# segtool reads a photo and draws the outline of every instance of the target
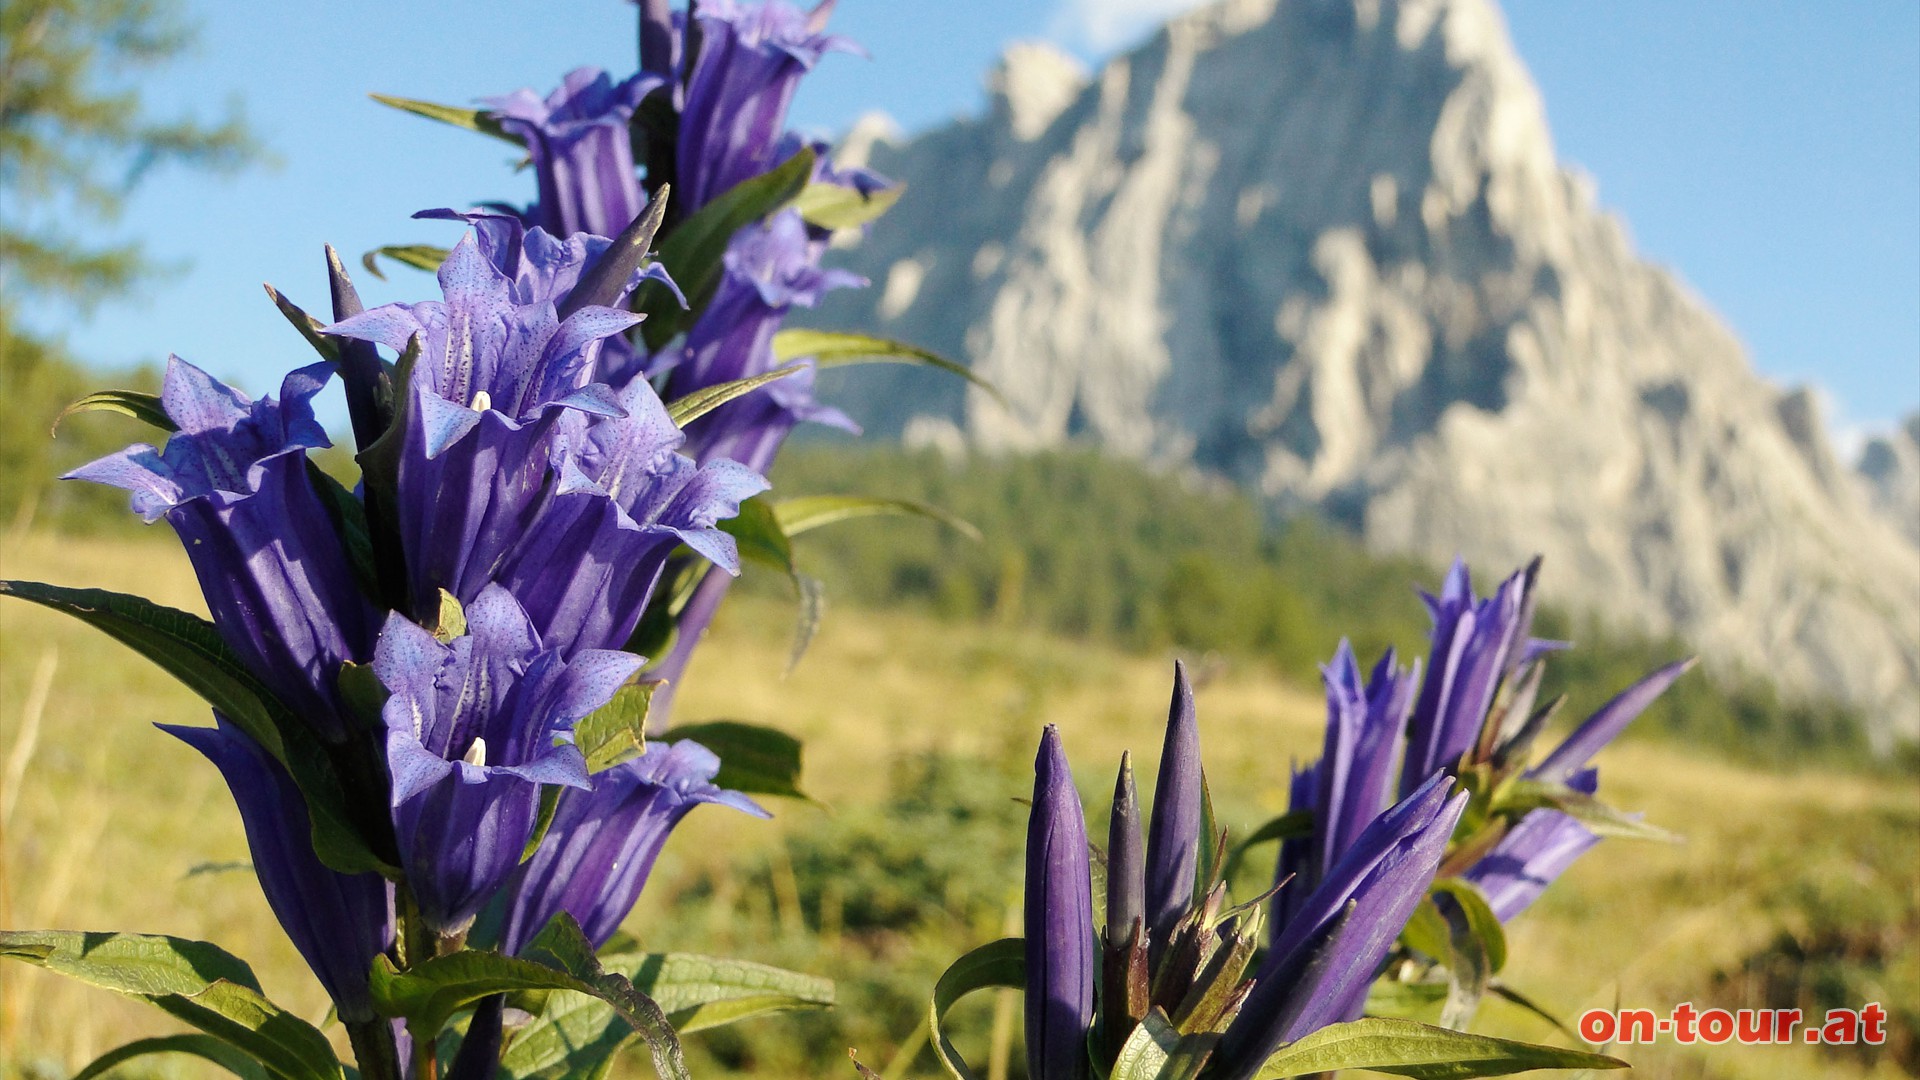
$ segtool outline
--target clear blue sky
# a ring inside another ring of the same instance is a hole
[[[1622,214],[1643,254],[1678,270],[1748,343],[1757,367],[1782,382],[1816,381],[1833,395],[1841,428],[1882,427],[1920,406],[1920,4],[1899,0],[1821,5],[1742,0],[1510,0],[1505,9],[1519,51],[1542,88],[1560,156],[1597,177],[1602,202]],[[317,312],[325,300],[320,245],[331,241],[350,257],[385,242],[448,242],[452,226],[406,219],[416,209],[531,193],[530,181],[507,174],[508,149],[492,141],[393,113],[366,100],[369,90],[457,103],[527,85],[546,90],[572,65],[632,68],[632,8],[615,0],[475,0],[456,9],[420,0],[332,0],[324,5],[188,0],[204,29],[198,55],[147,87],[157,109],[212,111],[236,94],[281,164],[223,180],[169,171],[154,176],[108,235],[140,237],[170,268],[134,301],[104,306],[85,323],[55,317],[82,355],[102,365],[156,359],[175,351],[258,392],[305,355],[258,289],[269,280]],[[874,58],[828,57],[796,104],[798,123],[828,133],[869,109],[885,109],[910,132],[979,108],[982,76],[1007,40],[1046,37],[1093,60],[1135,39],[1159,14],[1195,5],[1181,0],[841,0],[833,25],[866,44]],[[372,301],[423,298],[432,287],[426,277],[400,269],[392,283],[362,282]]]

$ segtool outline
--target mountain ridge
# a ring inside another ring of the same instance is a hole
[[[910,371],[836,382],[832,392],[875,432],[995,450],[1037,449],[1083,438],[1125,456],[1219,473],[1284,508],[1310,506],[1350,524],[1377,550],[1516,565],[1538,550],[1548,557],[1550,592],[1615,622],[1692,639],[1711,662],[1771,673],[1789,688],[1832,693],[1873,710],[1881,744],[1920,738],[1920,526],[1902,528],[1905,492],[1920,481],[1897,438],[1879,452],[1877,473],[1857,475],[1835,456],[1812,392],[1777,388],[1753,373],[1733,332],[1675,275],[1637,257],[1621,221],[1598,205],[1592,181],[1558,164],[1541,100],[1488,0],[1229,0],[1173,20],[1144,44],[1090,73],[1036,45],[1013,49],[991,77],[989,110],[896,145],[859,128],[846,150],[909,185],[892,216],[843,256],[877,288],[833,296],[813,318],[822,325],[862,325],[963,357],[1004,391],[1008,405]]]

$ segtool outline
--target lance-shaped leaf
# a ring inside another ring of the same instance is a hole
[[[1537,1069],[1624,1069],[1628,1063],[1604,1055],[1457,1032],[1408,1020],[1372,1018],[1325,1027],[1284,1047],[1271,1056],[1256,1075],[1256,1080],[1277,1080],[1345,1069],[1365,1069],[1428,1080],[1442,1080],[1503,1075]]]
[[[931,1045],[945,1068],[957,1080],[977,1080],[977,1076],[960,1056],[946,1033],[946,1015],[959,1000],[977,990],[998,988],[1024,989],[1026,982],[1025,942],[1019,938],[1003,938],[979,947],[960,957],[937,980],[930,1002],[927,1020]]]
[[[342,1071],[325,1036],[311,1025],[266,1000],[250,967],[212,944],[171,937],[65,931],[0,931],[0,957],[25,961],[105,990],[142,999],[259,1062],[268,1074],[281,1080],[342,1080]]]
[[[374,101],[402,111],[494,137],[518,147],[525,146],[520,139],[506,132],[492,113],[482,110],[443,105],[424,101],[381,94],[369,94]]]
[[[795,497],[781,500],[773,506],[773,512],[785,535],[790,538],[827,525],[865,517],[882,516],[918,517],[943,524],[971,540],[978,542],[984,539],[979,530],[969,522],[941,508],[913,500],[851,495],[816,495]]]
[[[398,872],[378,855],[350,816],[339,778],[314,736],[247,671],[206,619],[135,596],[94,589],[73,589],[25,581],[0,581],[0,596],[11,595],[74,616],[139,652],[218,709],[289,770],[305,799],[310,816],[315,852],[328,866],[343,873],[379,872],[391,876]]]
[[[830,980],[740,960],[685,954],[624,953],[601,956],[602,969],[624,976],[659,1004],[676,1031],[684,1034],[777,1013],[832,1007],[835,991]],[[514,1035],[501,1057],[501,1072],[514,1080],[549,1080],[596,1075],[633,1036],[608,1003],[577,992],[559,991],[548,994],[536,1017]]]
[[[1119,1052],[1110,1075],[1112,1080],[1161,1080],[1182,1037],[1162,1011],[1155,1008],[1133,1030]]]
[[[869,191],[842,184],[815,182],[807,184],[793,201],[793,206],[808,223],[831,230],[856,228],[880,217],[890,210],[904,192],[907,185],[897,184]]]
[[[59,413],[50,428],[50,434],[55,434],[63,421],[69,416],[77,413],[95,411],[111,412],[130,417],[164,431],[171,432],[178,430],[177,425],[166,413],[159,397],[154,394],[137,391],[114,389],[92,393],[73,402]]]
[[[772,340],[776,358],[785,361],[810,357],[822,368],[868,363],[887,363],[931,367],[960,377],[974,384],[1004,405],[1007,401],[998,387],[963,364],[923,348],[895,340],[862,334],[791,327],[777,332]]]
[[[1597,836],[1676,843],[1684,842],[1678,834],[1646,822],[1638,816],[1621,811],[1567,784],[1555,781],[1516,778],[1501,787],[1493,798],[1492,813],[1518,817],[1536,809],[1552,809],[1567,814]]]
[[[412,244],[408,245],[385,245],[364,253],[361,260],[363,266],[378,279],[385,280],[385,273],[379,268],[378,259],[383,257],[413,268],[435,273],[449,255],[448,249],[432,245]]]
[[[712,779],[715,785],[748,794],[776,795],[804,799],[810,798],[798,787],[803,767],[801,741],[776,729],[738,721],[718,720],[677,726],[659,738],[668,742],[691,740],[705,747],[721,759],[721,771]]]
[[[1261,844],[1311,836],[1314,829],[1314,819],[1312,809],[1292,810],[1269,820],[1257,828],[1232,848],[1222,876],[1231,881],[1241,862],[1252,849]]]
[[[464,950],[429,959],[401,973],[383,956],[376,961],[372,981],[374,999],[384,1013],[405,1018],[415,1040],[435,1038],[454,1014],[490,996],[521,991],[571,991],[604,1001],[619,1019],[646,1038],[653,1053],[655,1068],[663,1080],[684,1080],[688,1077],[679,1043],[661,1008],[621,975],[603,970],[573,919],[562,912],[516,958],[480,950]]]
[[[341,351],[342,339],[329,338],[320,333],[324,324],[303,310],[268,283],[262,287],[281,314],[321,357],[338,367]]]
[[[103,1054],[74,1075],[70,1080],[92,1080],[127,1062],[146,1056],[175,1053],[199,1057],[215,1064],[243,1080],[266,1080],[270,1075],[255,1059],[221,1040],[205,1034],[182,1034],[136,1040]]]
[[[770,214],[793,199],[802,190],[815,167],[812,149],[803,149],[779,167],[734,186],[682,221],[661,244],[658,258],[682,291],[691,310],[683,309],[671,290],[658,282],[648,281],[634,297],[634,308],[648,317],[641,330],[648,349],[656,351],[690,323],[692,316],[703,310],[721,280],[724,254],[736,231]]]
[[[667,404],[668,415],[676,426],[684,428],[687,424],[726,403],[774,381],[797,374],[805,369],[799,366],[789,366],[758,375],[716,384],[695,391]]]

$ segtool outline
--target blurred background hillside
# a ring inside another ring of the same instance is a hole
[[[1060,723],[1102,823],[1101,775],[1124,746],[1151,756],[1172,658],[1193,663],[1222,816],[1242,830],[1281,810],[1290,761],[1317,753],[1320,665],[1345,636],[1367,662],[1389,645],[1422,652],[1427,620],[1417,597],[1462,552],[1483,584],[1545,550],[1543,635],[1578,642],[1551,667],[1577,718],[1649,668],[1699,650],[1714,662],[1674,687],[1601,762],[1613,800],[1689,837],[1681,848],[1605,844],[1517,926],[1515,986],[1565,1016],[1603,1005],[1889,1006],[1896,1037],[1883,1051],[1652,1047],[1631,1055],[1643,1074],[1666,1077],[1891,1076],[1920,1074],[1920,755],[1920,422],[1920,234],[1920,59],[1887,49],[1920,35],[1908,6],[1861,5],[1848,20],[1747,19],[1744,5],[1617,5],[1628,32],[1517,3],[1506,15],[1484,1],[1235,0],[1225,4],[991,4],[977,10],[845,1],[836,17],[877,59],[829,61],[802,112],[911,184],[898,212],[841,255],[876,285],[821,313],[820,322],[934,345],[988,373],[1008,391],[1007,409],[946,384],[861,370],[831,384],[871,437],[806,439],[774,471],[777,491],[905,496],[945,507],[981,528],[979,543],[923,522],[850,523],[801,543],[800,569],[824,582],[829,610],[807,656],[784,677],[797,612],[783,580],[753,574],[687,679],[683,715],[772,722],[807,740],[809,803],[782,803],[771,827],[694,814],[628,928],[650,947],[735,952],[840,979],[842,1008],[696,1038],[697,1075],[818,1076],[850,1046],[890,1078],[937,1074],[916,1023],[944,962],[1002,931],[1017,896],[1023,794],[1039,725]],[[235,4],[19,2],[0,12],[8,50],[0,122],[0,575],[130,590],[197,611],[192,578],[170,538],[133,522],[120,494],[52,478],[147,433],[119,416],[54,417],[94,388],[151,388],[169,348],[265,394],[303,350],[253,284],[268,277],[311,305],[323,289],[318,246],[446,239],[406,212],[519,192],[493,147],[381,112],[360,95],[377,89],[454,102],[553,79],[576,62],[630,65],[626,5],[589,5],[567,26],[500,2],[449,26],[429,5],[272,12]],[[211,769],[147,725],[196,718],[192,697],[99,635],[22,605],[0,605],[0,926],[115,926],[209,938],[258,961],[269,991],[317,1018],[323,1005],[245,878],[239,824]],[[0,1076],[59,1077],[131,1033],[168,1031],[164,1019],[15,967],[0,967]],[[1610,173],[1598,102],[1647,118],[1641,136],[1688,142],[1673,116],[1716,116],[1754,138],[1729,149],[1741,176],[1686,201],[1655,178],[1718,175],[1670,147]],[[1698,29],[1746,56],[1699,50],[1752,99],[1678,79],[1619,83],[1578,45],[1662,72],[1688,59],[1660,51]],[[1662,226],[1650,263],[1556,144]],[[979,1000],[964,1019],[976,1061],[1017,1028],[1006,1001]],[[1755,248],[1750,222],[1673,227],[1711,201],[1778,224]],[[1545,1024],[1494,1004],[1484,1030],[1554,1040]],[[431,290],[424,274],[363,283],[375,302]],[[1797,191],[1807,221],[1788,221],[1744,184]],[[1799,317],[1782,306],[1757,264],[1801,283]],[[1849,133],[1793,120],[1800,109],[1851,109]],[[51,123],[21,103],[28,84],[65,94]],[[1545,104],[1590,124],[1570,138],[1549,138]],[[1781,110],[1804,143],[1767,143],[1766,109]],[[474,60],[511,33],[524,42],[508,66]],[[896,110],[897,127],[852,121],[876,102]],[[1817,373],[1829,389],[1781,388]]]

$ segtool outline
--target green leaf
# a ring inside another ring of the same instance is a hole
[[[636,989],[656,1000],[677,1032],[688,1033],[763,1015],[832,1006],[835,994],[831,980],[738,960],[693,955],[628,953],[601,956],[603,969],[628,977]],[[632,1037],[607,1003],[575,992],[550,993],[537,1017],[515,1035],[502,1054],[502,1072],[516,1080],[555,1080],[593,1075]]]
[[[644,283],[634,297],[634,309],[647,317],[640,331],[649,350],[657,350],[687,326],[709,301],[721,278],[722,260],[728,244],[739,229],[760,220],[794,199],[811,177],[815,156],[811,149],[803,149],[775,169],[735,185],[680,222],[659,246],[659,259],[686,296],[689,307],[684,310],[668,288],[653,280]]]
[[[1442,982],[1403,982],[1391,979],[1381,979],[1370,985],[1364,1010],[1367,1015],[1411,1019],[1436,1016],[1438,1007],[1448,994],[1448,985]]]
[[[161,400],[157,395],[136,391],[115,389],[92,393],[70,404],[58,414],[50,428],[50,434],[55,434],[63,421],[69,416],[77,413],[95,411],[113,412],[133,418],[166,432],[178,431],[177,426],[165,412]]]
[[[263,996],[253,972],[244,962],[211,944],[172,937],[65,931],[0,931],[0,957],[22,960],[106,990],[143,999],[260,1063],[267,1073],[282,1080],[341,1080],[342,1072],[325,1035],[298,1017],[280,1010]]]
[[[220,1040],[204,1034],[181,1034],[137,1040],[105,1053],[74,1075],[70,1080],[91,1080],[126,1062],[145,1056],[172,1053],[187,1054],[203,1058],[246,1080],[267,1080],[269,1074],[257,1061]]]
[[[661,679],[628,683],[621,687],[609,702],[577,723],[574,730],[575,744],[587,758],[589,773],[598,773],[645,752],[646,723],[653,695],[664,683]]]
[[[777,380],[797,374],[802,368],[795,366],[789,366],[758,375],[717,384],[697,390],[666,405],[668,414],[676,426],[683,428],[693,420],[732,400]]]
[[[1568,814],[1598,836],[1676,843],[1684,842],[1682,837],[1608,805],[1594,797],[1562,783],[1516,778],[1503,785],[1493,798],[1492,812],[1517,818],[1534,809],[1549,808]]]
[[[266,292],[279,311],[321,357],[337,366],[340,359],[340,345],[338,341],[327,337],[320,332],[323,324],[286,298],[271,285],[262,285]]]
[[[10,595],[74,616],[135,650],[192,689],[286,767],[306,798],[316,854],[331,867],[344,873],[379,872],[393,876],[398,871],[377,856],[354,825],[340,781],[317,738],[245,669],[206,619],[138,597],[96,589],[73,589],[25,581],[0,581],[0,596]]]
[[[620,1020],[646,1037],[653,1051],[655,1066],[663,1080],[685,1080],[687,1074],[678,1041],[659,1006],[620,975],[603,971],[573,919],[562,912],[516,958],[480,950],[464,950],[430,959],[401,973],[384,956],[376,958],[371,985],[376,1006],[385,1014],[404,1017],[415,1039],[434,1039],[455,1013],[492,995],[524,990],[562,990],[587,995],[606,1003]]]
[[[1365,1069],[1428,1080],[1458,1080],[1462,1078],[1503,1075],[1535,1069],[1627,1069],[1624,1061],[1598,1054],[1457,1032],[1408,1020],[1385,1018],[1371,1018],[1326,1027],[1280,1049],[1263,1064],[1255,1080],[1274,1080],[1344,1069]]]
[[[794,637],[790,647],[786,674],[790,675],[798,666],[818,631],[823,620],[826,605],[824,584],[817,578],[797,572],[791,577],[798,596]]]
[[[1026,972],[1023,938],[1003,938],[974,949],[954,962],[937,980],[929,1005],[928,1024],[932,1047],[943,1065],[956,1080],[978,1080],[954,1047],[945,1031],[945,1016],[958,1000],[975,991],[992,988],[1024,989]]]
[[[721,1026],[759,1015],[833,1007],[836,999],[833,980],[746,961],[689,954],[670,953],[605,957],[602,964],[629,977],[635,986],[656,1000],[679,1032],[691,1032]]]
[[[721,768],[713,783],[750,794],[776,795],[804,799],[810,798],[798,787],[802,772],[802,743],[792,736],[772,728],[732,720],[718,720],[677,726],[661,737],[665,742],[691,738],[721,758]]]
[[[506,132],[495,115],[487,111],[463,108],[381,94],[369,94],[373,100],[387,106],[454,126],[488,135],[524,149],[524,144],[521,139]]]
[[[776,357],[783,361],[812,357],[820,368],[866,363],[890,363],[932,367],[960,377],[974,384],[1004,405],[1007,401],[998,387],[965,365],[923,348],[895,340],[855,333],[798,328],[789,328],[776,333],[772,342]]]
[[[904,192],[907,185],[898,184],[866,194],[855,188],[837,184],[814,182],[806,185],[793,201],[793,206],[809,224],[832,230],[855,228],[876,219],[890,210]]]
[[[1181,1038],[1162,1010],[1154,1007],[1134,1029],[1121,1049],[1110,1074],[1111,1080],[1157,1080],[1166,1068]]]
[[[1507,947],[1503,927],[1484,895],[1472,882],[1457,878],[1444,878],[1435,881],[1430,891],[1433,895],[1448,895],[1462,908],[1472,932],[1484,948],[1490,967],[1490,973],[1496,973],[1503,969],[1507,959]]]
[[[557,812],[557,807],[562,791],[562,785],[549,784],[541,786],[539,802],[534,826],[519,858],[519,863],[525,863],[533,857],[545,839]]]
[[[794,537],[824,526],[858,518],[878,516],[897,516],[916,517],[938,522],[977,542],[984,538],[972,524],[941,508],[913,500],[849,495],[814,495],[784,499],[773,505],[773,512],[779,526],[787,537]]]
[[[411,267],[429,272],[436,272],[449,254],[449,249],[423,244],[385,245],[362,254],[362,265],[375,277],[384,281],[386,277],[378,264],[378,258],[384,257]]]
[[[765,496],[757,495],[742,502],[737,516],[717,523],[720,529],[734,537],[741,557],[745,560],[767,566],[790,576],[795,573],[791,543],[775,508]]]
[[[1439,1026],[1465,1031],[1487,990],[1491,966],[1487,947],[1479,935],[1467,908],[1450,891],[1436,890],[1427,899],[1439,912],[1447,925],[1449,948],[1446,960],[1449,990],[1439,1018]]]

